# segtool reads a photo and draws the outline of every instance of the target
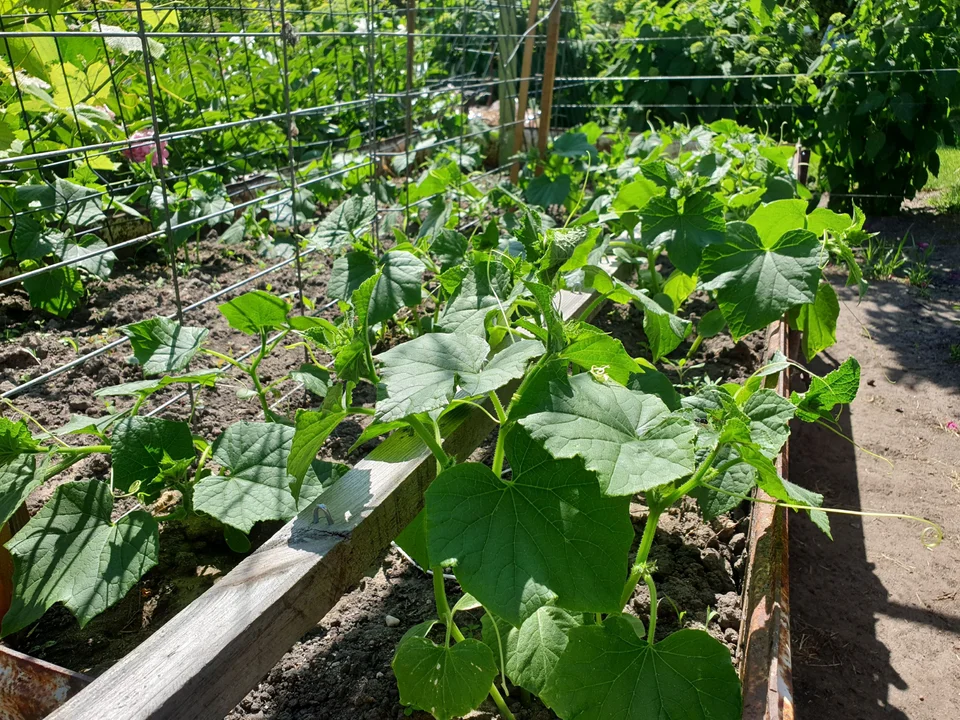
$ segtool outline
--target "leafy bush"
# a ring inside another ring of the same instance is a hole
[[[954,30],[960,23],[960,6],[951,0],[861,0],[850,19],[832,18],[838,22],[827,31],[820,56],[812,63],[811,73],[826,78],[813,102],[817,112],[815,122],[804,127],[809,144],[821,155],[821,184],[834,192],[895,197],[863,197],[863,207],[877,211],[897,211],[901,197],[911,198],[927,183],[928,171],[936,176],[939,170],[938,143],[954,144],[958,125],[950,110],[960,104],[960,84],[957,71],[931,71],[941,68],[956,68],[960,59],[960,38]]]

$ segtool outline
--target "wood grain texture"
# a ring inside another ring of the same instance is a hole
[[[51,720],[156,719],[222,719],[304,633],[312,629],[377,560],[393,540],[423,507],[424,492],[435,476],[436,462],[416,436],[397,431],[323,494],[321,499],[333,516],[334,524],[314,523],[312,508],[301,514],[162,628],[50,716]],[[475,450],[493,429],[493,423],[483,411],[464,405],[445,429],[445,449],[462,460]],[[588,307],[594,295],[582,293],[560,293],[560,313],[567,318],[578,316]],[[500,396],[508,400],[516,385],[505,387]]]

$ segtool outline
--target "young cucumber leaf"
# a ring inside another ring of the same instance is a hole
[[[292,310],[292,306],[282,299],[266,292],[257,290],[246,293],[230,301],[219,306],[219,308],[231,327],[246,334],[257,335],[272,329],[283,328],[287,323],[287,315]]]
[[[789,317],[791,327],[802,332],[801,345],[808,363],[818,354],[836,343],[836,330],[840,309],[837,295],[829,283],[821,282],[817,290],[814,302],[791,309]]]
[[[489,347],[483,338],[467,335],[432,333],[414,339],[380,354],[377,359],[382,361],[380,395],[377,405],[377,419],[382,422],[398,420],[413,414],[433,411],[446,407],[453,398],[458,380],[470,395],[481,395],[500,387],[511,379],[521,377],[529,360],[542,354],[545,350],[539,341],[525,340],[513,344],[486,363]]]
[[[4,460],[0,467],[0,525],[7,522],[31,493],[42,482],[42,474],[37,472],[36,463],[36,456],[32,454],[21,454],[10,459]]]
[[[743,502],[739,496],[748,496],[756,485],[756,469],[745,463],[733,465],[711,479],[708,483],[693,490],[691,494],[697,501],[703,518],[709,521],[731,510]],[[731,446],[724,446],[717,455],[717,465],[720,465],[739,456]]]
[[[137,416],[127,419],[118,424],[112,436],[112,458],[114,486],[124,492],[140,492],[157,493],[164,489],[163,478],[176,478],[186,471],[196,456],[189,426],[184,422],[174,422],[158,418]]]
[[[483,335],[486,317],[492,310],[509,307],[512,282],[510,271],[501,263],[489,261],[479,263],[472,268],[463,279],[460,285],[440,314],[438,327],[445,331],[460,334]]]
[[[768,458],[775,458],[790,435],[789,422],[795,416],[796,408],[790,401],[771,389],[762,389],[749,397],[742,409],[750,421],[750,436]]]
[[[333,264],[327,290],[329,297],[349,302],[353,294],[360,286],[364,282],[375,275],[377,271],[376,259],[366,252],[350,252],[345,255],[336,259]]]
[[[323,368],[310,364],[302,364],[299,369],[290,373],[290,378],[295,381],[301,383],[307,391],[320,398],[326,397],[331,388],[332,383],[330,372]]]
[[[0,465],[14,459],[22,453],[36,451],[41,445],[34,439],[23,421],[14,422],[6,418],[0,417]]]
[[[739,680],[726,647],[702,630],[682,630],[653,645],[638,637],[632,625],[621,616],[611,616],[603,624],[575,628],[570,632],[568,644],[543,694],[543,698],[561,717],[582,720],[646,720],[653,717],[689,720],[739,720],[742,712]]]
[[[401,307],[415,307],[421,303],[421,286],[425,265],[413,254],[403,251],[392,251],[385,254],[381,260],[380,270],[370,300],[367,324],[372,326],[392,318]]]
[[[542,693],[554,671],[558,661],[567,646],[569,633],[575,628],[584,625],[584,616],[580,613],[572,613],[557,606],[543,606],[524,621],[519,629],[502,622],[497,624],[506,661],[506,674],[513,683],[538,695]],[[497,658],[499,648],[496,634],[492,630],[493,617],[488,613],[484,618],[484,641],[494,649]]]
[[[642,241],[648,249],[665,246],[672,263],[683,272],[689,275],[697,274],[703,249],[711,245],[723,242],[726,227],[723,218],[723,204],[709,192],[700,192],[684,199],[681,207],[680,200],[666,196],[655,197],[648,202],[641,212],[642,224]]]
[[[851,357],[824,377],[812,376],[808,392],[800,394],[794,391],[791,395],[791,402],[797,406],[796,413],[797,417],[807,422],[815,422],[820,419],[832,421],[831,411],[838,405],[850,404],[856,397],[860,382],[860,366],[855,358]]]
[[[94,617],[121,599],[157,561],[159,537],[157,522],[147,511],[137,510],[112,523],[113,499],[108,484],[96,480],[63,484],[56,489],[54,496],[7,545],[15,564],[13,600],[10,609],[3,619],[2,633],[6,635],[21,629],[38,619],[56,602],[61,602],[74,613],[82,627]]]
[[[38,276],[34,276],[23,280],[22,285],[28,293],[31,306],[43,310],[59,317],[67,317],[83,296],[84,289],[80,274],[77,270],[71,267],[60,267]]]
[[[94,392],[94,397],[132,397],[136,396],[147,397],[171,385],[179,383],[196,384],[208,387],[212,387],[224,372],[220,369],[208,369],[185,373],[177,375],[167,375],[157,378],[120,384],[99,389]]]
[[[815,235],[805,230],[792,230],[772,241],[762,240],[754,226],[739,222],[729,223],[726,243],[712,246],[704,251],[701,273],[704,289],[717,291],[717,300],[734,338],[738,340],[751,332],[765,327],[795,306],[814,302],[817,286],[821,277],[819,243]]]
[[[294,501],[299,500],[301,488],[307,473],[313,464],[320,449],[333,430],[340,424],[347,414],[338,403],[325,403],[325,408],[319,412],[300,409],[296,411],[295,430],[287,462],[287,471],[294,479],[290,486]]]
[[[256,522],[267,520],[289,520],[319,494],[319,488],[335,479],[338,471],[333,464],[314,462],[306,473],[305,482],[312,489],[308,496],[302,489],[299,506],[290,489],[294,479],[288,472],[288,458],[294,435],[294,428],[274,423],[239,422],[227,428],[213,445],[213,460],[230,473],[213,475],[201,479],[194,488],[194,507],[247,534]]]
[[[666,405],[657,396],[638,393],[614,383],[598,382],[589,372],[569,377],[564,363],[556,363],[541,370],[515,408],[520,423],[555,458],[582,457],[587,469],[596,472],[603,493],[610,496],[631,495],[668,483],[692,473],[694,469],[694,442],[697,433],[696,426],[688,420],[672,416]]]
[[[578,460],[553,460],[522,428],[514,428],[507,437],[504,452],[514,473],[511,480],[504,482],[484,465],[473,463],[461,464],[444,471],[426,491],[428,549],[431,560],[440,563],[453,562],[459,583],[488,609],[518,627],[540,607],[552,602],[572,610],[618,612],[633,531],[628,514],[629,498],[602,498],[594,475]]]
[[[176,373],[184,370],[201,346],[210,331],[203,328],[181,326],[178,322],[167,318],[153,318],[119,328],[120,332],[130,339],[136,362],[141,366],[146,377],[167,373]]]
[[[602,369],[611,378],[623,385],[627,384],[632,375],[654,369],[648,362],[648,367],[630,357],[619,340],[613,338],[602,331],[586,323],[574,321],[566,324],[566,333],[569,344],[560,354],[560,358],[567,360],[585,370]]]
[[[496,673],[493,654],[487,646],[478,640],[467,639],[450,647],[438,646],[425,637],[405,636],[399,645],[392,663],[392,667],[397,679],[401,703],[426,710],[438,720],[447,720],[465,715],[480,705],[488,694]]]

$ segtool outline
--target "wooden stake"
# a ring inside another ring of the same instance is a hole
[[[528,104],[529,80],[532,69],[532,64],[535,36],[535,28],[539,6],[538,0],[530,0],[528,19],[520,77],[521,77],[518,94],[518,104],[516,118],[517,123],[514,127],[514,153],[520,152],[524,145],[525,117]],[[516,184],[519,178],[520,164],[518,159],[511,167],[511,183]]]
[[[537,168],[537,175],[541,174],[543,170],[542,163],[545,159],[551,121],[552,106],[559,38],[562,0],[554,0],[549,17],[547,35],[547,41],[544,64],[540,125],[539,129],[538,146],[541,164]]]

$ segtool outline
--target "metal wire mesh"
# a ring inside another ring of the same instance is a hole
[[[240,355],[237,336],[219,326],[214,304],[262,286],[289,298],[302,312],[331,313],[337,310],[324,294],[328,266],[322,254],[298,241],[350,192],[374,196],[380,240],[389,245],[391,218],[429,206],[431,197],[411,201],[408,190],[432,155],[448,152],[476,182],[498,182],[510,164],[512,127],[529,121],[516,118],[518,43],[526,36],[527,6],[516,0],[435,0],[423,5],[372,0],[201,0],[154,7],[136,0],[115,4],[89,0],[65,4],[57,13],[20,11],[0,16],[0,314],[7,340],[0,352],[0,397],[60,403],[59,415],[91,404],[71,400],[92,361],[118,362],[125,352],[117,326],[152,316],[173,317],[185,324],[213,325],[212,339]],[[122,366],[116,371],[92,373],[97,385],[134,376]],[[185,393],[157,394],[152,412],[166,410]],[[528,80],[532,105],[538,96],[539,64]],[[491,146],[482,165],[472,165],[469,151]],[[543,48],[543,27],[533,28],[538,48]],[[51,352],[51,340],[62,341],[63,351]]]

